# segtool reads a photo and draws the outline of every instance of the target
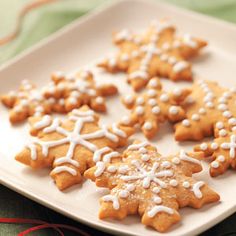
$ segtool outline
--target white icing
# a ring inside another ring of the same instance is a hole
[[[151,130],[152,128],[153,127],[151,122],[145,122],[143,126],[144,129],[147,130]]]
[[[199,189],[204,185],[206,184],[202,181],[199,181],[192,186],[192,190],[195,196],[199,199],[201,199],[203,195],[202,194],[201,190]]]
[[[175,187],[179,184],[178,183],[175,179],[171,179],[173,180],[169,180],[171,181],[169,182],[171,186]]]
[[[211,167],[214,168],[218,168],[219,166],[219,162],[218,161],[214,161],[211,163]]]
[[[156,214],[160,213],[158,212],[163,212],[168,214],[170,215],[174,214],[174,210],[168,207],[164,206],[160,205],[162,206],[155,206],[149,211],[148,211],[147,215],[148,213],[148,217],[152,218],[156,216]]]
[[[224,127],[224,126],[223,122],[220,122],[220,121],[216,123],[216,128],[219,129],[223,129]]]
[[[122,124],[127,125],[131,124],[130,123],[130,118],[127,116],[123,116],[121,119]]]
[[[111,149],[108,147],[104,147],[95,151],[93,156],[93,160],[95,163],[101,160],[102,155],[105,153],[109,152]]]
[[[116,123],[113,123],[112,126],[112,131],[118,136],[122,138],[126,138],[127,136],[127,134],[122,130],[118,127]]]
[[[229,154],[230,158],[235,158],[235,154],[236,142],[236,135],[232,134],[230,137],[230,142],[227,143],[225,142],[221,144],[221,148],[226,149],[226,150],[229,149]]]
[[[177,115],[179,112],[179,108],[176,106],[171,106],[169,109],[169,113],[173,115]]]
[[[184,188],[189,188],[190,187],[190,183],[188,181],[184,181],[183,184],[182,184]]]
[[[139,116],[144,114],[144,108],[141,106],[137,106],[135,110],[136,114],[139,115]]]
[[[200,116],[197,114],[193,114],[191,118],[193,121],[199,121],[200,120]]]
[[[219,136],[221,137],[225,137],[227,135],[227,131],[225,129],[221,129],[219,132]]]
[[[217,158],[218,161],[220,162],[224,162],[225,161],[225,157],[223,155],[219,155]]]
[[[112,202],[113,206],[114,209],[117,210],[120,208],[120,205],[117,197],[112,195],[107,195],[103,197],[102,196],[102,200],[106,202]]]
[[[182,122],[182,125],[186,127],[189,127],[190,125],[190,121],[188,119],[184,119]]]
[[[144,141],[146,142],[139,143],[137,144],[133,144],[128,147],[128,150],[137,150],[141,148],[141,147],[145,147],[149,145],[148,142]]]
[[[201,165],[201,162],[200,161],[189,156],[188,156],[184,150],[180,150],[180,152],[179,156],[180,160],[186,161],[189,162],[196,164]]]
[[[168,94],[162,94],[160,97],[160,101],[162,102],[166,102],[170,99],[169,98]]]
[[[184,61],[180,61],[178,62],[173,66],[173,70],[175,73],[179,73],[188,68],[189,66],[190,65],[186,62]]]
[[[50,125],[51,121],[51,117],[49,115],[45,115],[41,120],[37,122],[33,125],[34,129],[38,129],[36,130],[40,129],[45,128],[45,127]]]
[[[174,157],[172,160],[173,163],[177,165],[178,164],[180,163],[180,159],[178,157]]]
[[[126,95],[124,98],[125,103],[128,104],[132,104],[134,100],[134,97],[131,95]]]
[[[160,114],[161,110],[159,106],[154,106],[152,109],[152,113],[156,115],[159,114]]]
[[[201,144],[200,145],[200,149],[204,151],[208,149],[208,147],[207,143],[203,143]]]
[[[144,98],[142,97],[138,97],[136,101],[136,104],[139,105],[143,105],[144,103]]]
[[[77,171],[74,169],[70,167],[66,166],[58,166],[54,168],[51,173],[53,174],[57,174],[62,172],[66,172],[71,174],[71,175],[75,176],[77,175]]]

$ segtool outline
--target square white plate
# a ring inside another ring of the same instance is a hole
[[[71,71],[78,67],[90,64],[96,59],[104,56],[114,50],[111,41],[111,32],[124,28],[139,29],[146,27],[150,20],[168,17],[180,30],[203,38],[209,41],[210,45],[199,58],[194,60],[194,73],[204,78],[217,80],[223,85],[230,87],[234,84],[234,77],[236,73],[236,29],[233,25],[219,21],[194,13],[183,10],[161,3],[146,1],[129,0],[119,2],[96,11],[87,16],[83,17],[44,41],[32,49],[3,66],[0,71],[0,94],[16,88],[21,80],[27,78],[39,85],[45,84],[49,79],[50,73],[55,70]],[[98,199],[104,194],[105,190],[97,190],[93,183],[86,181],[80,186],[75,186],[64,192],[60,192],[48,176],[49,170],[34,171],[18,163],[14,159],[15,154],[20,150],[29,138],[27,125],[21,125],[14,128],[8,123],[8,111],[1,104],[0,109],[0,179],[1,183],[18,192],[40,203],[74,219],[100,229],[118,234],[143,235],[159,235],[156,231],[145,227],[140,222],[140,218],[131,216],[122,221],[114,221],[110,220],[102,221],[97,218],[99,203]],[[182,221],[170,229],[165,235],[190,235],[197,234],[212,226],[236,211],[236,202],[235,173],[229,171],[224,175],[213,179],[209,177],[206,163],[204,165],[204,171],[195,177],[204,180],[221,195],[221,202],[206,206],[199,210],[187,208],[180,210]],[[193,143],[178,144],[174,141],[172,127],[166,123],[153,141],[158,147],[161,153],[165,154],[177,152],[179,148],[191,149]],[[102,121],[107,123],[118,121],[120,116],[128,112],[120,103],[118,97],[108,99],[108,114],[102,116]],[[98,82],[111,81],[119,87],[121,94],[132,91],[125,81],[125,75],[111,76],[96,69]],[[163,79],[165,87],[179,86]],[[136,134],[135,138],[145,139],[142,134]],[[186,83],[177,83],[183,85]]]

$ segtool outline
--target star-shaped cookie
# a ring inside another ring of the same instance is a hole
[[[185,119],[185,112],[180,105],[189,93],[189,89],[182,89],[176,88],[170,93],[165,92],[162,88],[160,81],[156,76],[149,81],[145,91],[141,94],[127,95],[123,97],[122,101],[127,108],[131,110],[131,114],[122,118],[121,123],[127,126],[132,127],[136,124],[140,124],[142,131],[147,138],[150,139],[157,133],[160,124],[166,121],[175,122]]]
[[[220,196],[207,186],[203,181],[197,181],[192,178],[192,174],[202,170],[198,154],[188,154],[182,151],[176,155],[166,156],[160,155],[155,148],[146,142],[135,142],[122,154],[122,158],[118,158],[112,163],[101,161],[96,163],[96,165],[85,172],[85,177],[90,179],[95,182],[98,187],[109,187],[110,193],[100,199],[101,206],[99,214],[99,219],[108,218],[123,219],[128,215],[139,214],[142,218],[142,223],[152,227],[161,232],[168,230],[170,226],[181,220],[177,209],[188,206],[195,208],[200,208],[205,204],[218,201]]]
[[[192,57],[198,55],[201,48],[205,47],[208,44],[203,40],[195,38],[188,34],[181,36],[176,36],[175,31],[175,27],[164,21],[152,23],[145,33],[135,34],[126,29],[119,32],[114,36],[114,43],[119,49],[118,54],[112,57],[102,60],[98,65],[110,72],[114,72],[123,71],[128,73],[128,81],[136,91],[144,87],[152,76],[159,76],[166,77],[174,81],[183,80],[192,80],[191,64],[187,60]]]
[[[81,107],[83,108],[73,110],[68,116],[66,120],[62,121],[56,117],[54,119],[47,115],[43,117],[34,117],[29,120],[32,126],[31,134],[37,137],[28,143],[20,153],[16,155],[16,160],[35,169],[48,167],[52,168],[51,175],[59,189],[62,190],[82,181],[82,175],[87,168],[92,167],[99,158],[92,159],[94,154],[99,155],[98,150],[105,148],[104,153],[110,153],[107,158],[109,160],[118,156],[118,153],[111,151],[116,148],[125,145],[129,136],[133,133],[133,129],[115,123],[108,127],[104,125],[99,125],[99,117],[91,110],[86,106]]]

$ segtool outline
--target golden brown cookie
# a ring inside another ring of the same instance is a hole
[[[177,155],[165,156],[160,155],[155,148],[146,142],[141,143],[137,142],[129,146],[120,159],[118,158],[112,163],[101,161],[96,163],[96,165],[85,172],[85,177],[90,179],[95,182],[98,187],[107,187],[111,190],[109,194],[100,199],[101,206],[99,214],[99,218],[108,218],[123,219],[128,215],[139,214],[142,218],[142,223],[152,227],[161,232],[168,230],[170,226],[181,220],[177,209],[188,206],[195,208],[201,208],[204,204],[219,201],[219,195],[209,188],[207,184],[202,181],[197,181],[192,178],[192,174],[202,171],[198,153],[188,154],[181,150]]]
[[[17,123],[24,121],[26,119],[31,116],[41,116],[45,114],[51,113],[56,102],[55,98],[51,97],[45,98],[42,92],[36,88],[33,84],[26,80],[23,80],[20,86],[18,91],[11,91],[7,94],[3,95],[1,98],[3,104],[7,107],[11,109],[10,112],[9,116],[10,122],[14,124]]]
[[[205,157],[210,157],[212,161],[211,161],[209,170],[210,174],[210,175],[214,177],[225,173],[229,168],[236,169],[236,133],[234,128],[234,131],[231,131],[227,130],[225,135],[220,137],[215,138],[213,142],[205,143],[195,146],[194,150],[199,152],[200,151],[204,152]],[[218,122],[219,127],[224,122]],[[235,123],[236,125],[236,119],[234,118],[233,118]],[[222,129],[219,130],[223,130],[223,127]]]
[[[130,95],[130,94],[123,97],[122,101],[127,108],[131,110],[131,114],[122,118],[121,123],[126,126],[133,127],[135,123],[141,126],[142,131],[147,138],[150,139],[157,133],[160,124],[166,121],[175,122],[185,119],[185,111],[179,105],[186,97],[189,93],[188,89],[183,89],[175,88],[170,94],[162,90],[162,86],[159,79],[157,77],[153,77],[149,82],[144,93],[140,95],[136,94]]]
[[[174,81],[183,80],[192,80],[191,64],[187,60],[191,57],[196,56],[199,52],[201,48],[205,47],[207,43],[201,39],[195,38],[188,34],[181,36],[176,36],[176,32],[175,27],[164,21],[156,22],[150,25],[146,32],[138,34],[134,34],[126,29],[119,32],[114,36],[114,42],[119,50],[118,55],[102,60],[98,65],[110,72],[114,72],[123,71],[128,73],[128,81],[136,91],[144,87],[152,76],[159,76],[166,77]]]
[[[64,73],[59,71],[52,74],[52,79],[53,83],[51,83],[50,87],[45,89],[44,93],[46,97],[49,96],[60,97],[62,102],[58,105],[57,110],[60,112],[68,112],[83,105],[88,105],[92,109],[96,111],[104,112],[106,111],[105,98],[107,96],[117,94],[118,91],[115,85],[109,84],[104,84],[98,86],[91,71],[83,70],[73,75],[67,75]]]
[[[62,190],[82,181],[82,175],[87,168],[92,167],[99,158],[93,159],[93,155],[100,155],[96,152],[101,149],[106,148],[103,152],[107,154],[111,152],[109,160],[118,156],[118,153],[112,151],[112,149],[125,145],[129,136],[133,133],[133,129],[115,123],[108,127],[104,125],[98,125],[99,117],[91,110],[86,106],[81,107],[83,108],[73,110],[68,116],[66,120],[62,121],[56,117],[54,119],[47,115],[43,117],[31,117],[30,122],[32,127],[31,134],[37,137],[24,147],[20,153],[16,155],[16,160],[35,169],[48,167],[52,169],[51,176],[55,181],[58,188]]]
[[[236,105],[235,107],[236,92],[235,88],[227,89],[220,86],[215,82],[209,81],[199,81],[194,83],[192,87],[192,92],[188,98],[182,106],[186,112],[186,118],[181,122],[176,124],[175,129],[175,136],[176,140],[180,141],[189,140],[200,140],[208,136],[212,136],[214,133],[214,126],[219,127],[219,132],[216,134],[223,138],[226,134],[226,129],[222,128],[218,122],[224,121],[234,129],[233,127],[236,126],[235,118],[236,114]]]

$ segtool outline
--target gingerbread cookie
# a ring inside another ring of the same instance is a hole
[[[234,122],[236,114],[235,102],[236,96],[236,88],[226,89],[220,86],[216,82],[208,81],[199,81],[195,82],[192,88],[192,92],[184,104],[181,104],[186,112],[187,118],[182,121],[175,126],[175,136],[176,140],[180,141],[189,140],[200,140],[208,136],[212,136],[214,132],[214,126],[220,130],[216,134],[223,138],[227,133],[225,129],[221,128],[220,122],[225,120],[227,124],[233,129],[235,129],[236,123]]]
[[[225,134],[224,136],[219,136],[215,138],[213,142],[205,143],[198,145],[193,149],[196,151],[201,151],[204,153],[205,157],[211,157],[212,161],[209,169],[210,175],[214,177],[222,174],[226,172],[226,170],[230,168],[235,169],[236,169],[236,131],[234,127],[232,131],[224,129],[228,124],[229,123],[218,122],[217,125],[220,133],[222,129]],[[230,123],[233,122],[236,126],[236,120],[235,118],[231,118]]]
[[[86,106],[81,107],[83,108],[73,110],[68,116],[66,120],[62,121],[56,117],[54,119],[47,115],[43,117],[33,117],[29,119],[32,126],[31,134],[37,137],[28,144],[25,147],[20,153],[16,155],[16,160],[35,169],[48,167],[53,168],[50,175],[54,179],[57,186],[60,190],[67,188],[82,181],[82,175],[87,168],[94,166],[95,162],[100,160],[99,155],[106,153],[107,155],[106,159],[109,161],[114,157],[115,159],[118,155],[117,151],[116,153],[111,150],[125,145],[129,136],[133,133],[133,129],[119,124],[113,124],[109,127],[98,124],[99,118],[95,113]],[[92,157],[96,154],[96,158]],[[103,152],[100,151],[102,148]]]
[[[118,91],[115,85],[107,84],[97,85],[93,75],[90,71],[83,70],[79,72],[74,75],[67,75],[64,73],[59,71],[52,74],[52,79],[53,83],[51,83],[50,87],[45,89],[44,93],[46,97],[48,96],[52,96],[61,98],[61,103],[58,104],[56,108],[58,112],[68,112],[83,105],[88,105],[92,109],[96,111],[104,112],[106,111],[105,98],[107,96],[117,94]]]
[[[122,118],[121,123],[128,126],[132,127],[138,123],[141,127],[142,131],[147,138],[150,139],[157,133],[160,124],[167,120],[171,122],[175,122],[185,119],[185,111],[179,105],[186,97],[190,92],[186,89],[181,89],[177,88],[173,90],[173,92],[169,93],[163,92],[161,84],[157,77],[153,77],[149,82],[147,86],[147,90],[143,94],[139,95],[134,94],[132,95],[126,95],[122,100],[124,104],[127,108],[131,110],[130,116],[126,116]]]
[[[23,80],[20,86],[18,91],[11,91],[7,94],[2,96],[1,101],[2,99],[2,102],[6,107],[11,108],[9,116],[10,122],[14,124],[17,123],[24,121],[26,119],[31,116],[41,116],[48,113],[51,113],[56,102],[55,98],[49,96],[46,100],[43,94],[43,93],[27,80]]]
[[[101,161],[96,163],[96,165],[85,172],[85,176],[95,182],[98,187],[107,187],[111,189],[110,194],[101,198],[101,206],[99,214],[99,218],[111,218],[122,219],[131,214],[139,214],[142,218],[142,223],[152,227],[161,232],[168,230],[170,226],[181,220],[177,209],[188,206],[195,208],[200,208],[205,204],[218,201],[220,196],[207,186],[203,181],[197,181],[192,178],[192,173],[201,172],[202,168],[199,160],[197,160],[198,154],[188,154],[183,151],[176,155],[166,157],[159,154],[155,148],[146,142],[140,143],[136,142],[129,146],[120,159],[118,158],[112,163]]]
[[[187,60],[191,57],[196,56],[199,52],[201,48],[205,47],[207,43],[201,39],[195,38],[186,33],[184,36],[176,36],[175,31],[175,27],[164,21],[162,21],[151,24],[147,31],[141,34],[134,34],[127,30],[123,30],[114,36],[114,42],[119,49],[118,55],[102,60],[98,65],[111,72],[124,71],[128,73],[128,81],[136,91],[140,89],[146,85],[150,78],[154,76],[159,76],[166,77],[174,81],[183,80],[192,80],[191,64]]]

